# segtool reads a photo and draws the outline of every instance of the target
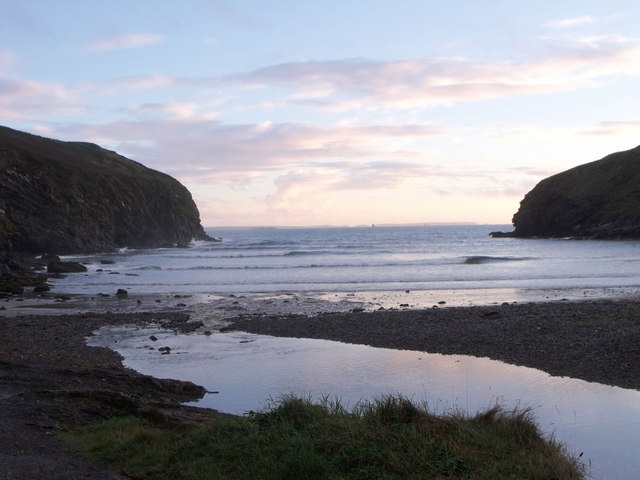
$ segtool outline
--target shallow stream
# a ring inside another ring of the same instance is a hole
[[[388,394],[403,394],[417,403],[426,402],[433,413],[445,413],[455,409],[473,413],[498,404],[507,409],[531,407],[541,429],[566,444],[574,455],[580,455],[595,480],[635,480],[640,478],[640,459],[636,453],[640,441],[640,392],[567,378],[554,377],[535,369],[514,366],[485,358],[386,349],[321,340],[280,338],[239,332],[183,335],[158,329],[143,329],[135,327],[104,327],[88,340],[91,345],[108,346],[124,356],[126,366],[155,377],[188,380],[204,386],[211,391],[197,405],[237,414],[264,408],[269,399],[291,393],[303,396],[339,398],[345,404],[352,406],[360,400],[370,400]],[[170,354],[162,354],[161,347],[170,347]]]

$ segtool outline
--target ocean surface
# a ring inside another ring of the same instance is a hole
[[[134,294],[208,294],[212,295],[300,293],[351,293],[359,299],[370,302],[375,298],[381,305],[390,306],[398,300],[392,294],[411,292],[415,296],[403,298],[418,307],[444,300],[449,304],[474,304],[507,301],[623,296],[636,295],[640,290],[640,241],[585,241],[566,239],[535,239],[491,238],[488,233],[499,230],[510,231],[510,225],[473,225],[465,226],[367,227],[345,228],[231,228],[208,229],[208,233],[224,240],[219,243],[200,242],[187,249],[129,250],[106,255],[70,257],[89,264],[88,275],[72,275],[56,282],[55,290],[62,293],[112,294],[120,287]],[[100,260],[114,261],[109,265],[100,264]]]

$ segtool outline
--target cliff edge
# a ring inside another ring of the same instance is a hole
[[[22,255],[88,253],[113,250],[122,247],[149,248],[187,245],[193,239],[210,239],[201,225],[198,210],[188,190],[173,178],[91,143],[57,141],[4,127],[0,127],[0,276],[20,262],[16,258]]]
[[[518,211],[513,218],[514,231],[507,234],[496,232],[493,236],[536,237],[568,237],[602,239],[640,239],[640,146],[633,149],[609,155],[599,160],[576,167],[542,180],[522,200]]]

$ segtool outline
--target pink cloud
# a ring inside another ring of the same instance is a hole
[[[583,16],[567,18],[551,21],[546,24],[547,26],[555,28],[568,28],[580,25],[591,24],[595,23],[597,21],[594,17],[587,15],[583,15]]]
[[[358,104],[403,108],[422,107],[466,101],[589,88],[597,84],[598,79],[611,74],[640,75],[640,40],[617,36],[601,36],[575,39],[549,40],[542,46],[546,48],[545,54],[539,58],[525,61],[488,62],[458,58],[440,58],[388,61],[352,59],[284,63],[229,77],[225,80],[245,83],[255,87],[285,86],[296,93],[288,99],[291,104],[329,107],[350,102],[352,109]]]
[[[437,127],[426,125],[412,125],[346,126],[320,127],[307,124],[223,124],[215,121],[187,120],[168,120],[118,122],[100,125],[78,125],[69,127],[59,132],[66,138],[82,139],[103,143],[135,159],[152,159],[158,168],[170,169],[180,158],[180,168],[201,168],[207,171],[227,171],[261,170],[301,164],[310,160],[325,161],[332,159],[356,159],[377,157],[403,158],[421,155],[418,151],[400,149],[407,139],[426,138],[443,135],[443,131]]]
[[[84,107],[78,103],[67,89],[57,84],[25,80],[8,76],[0,76],[0,115],[5,121],[23,119],[40,116],[64,116],[75,115],[84,111]]]
[[[0,70],[4,70],[8,68],[10,66],[16,61],[16,55],[11,52],[7,50],[0,50]]]
[[[174,78],[169,76],[158,74],[153,75],[122,77],[100,81],[83,87],[83,90],[90,92],[97,92],[112,95],[117,95],[125,93],[134,93],[167,88],[172,86],[177,82]]]
[[[130,33],[114,37],[107,38],[93,42],[87,46],[87,49],[91,51],[107,51],[127,49],[140,48],[160,43],[163,39],[163,35],[144,33]]]
[[[583,132],[586,135],[611,136],[628,134],[632,133],[635,134],[640,127],[640,120],[636,121],[608,121],[602,122],[594,128]]]

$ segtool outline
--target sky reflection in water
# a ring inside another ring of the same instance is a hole
[[[207,395],[198,405],[238,414],[263,408],[269,398],[287,394],[339,397],[345,403],[352,406],[361,399],[371,399],[386,394],[401,393],[417,402],[425,401],[435,413],[458,409],[474,413],[498,403],[506,408],[531,407],[541,428],[567,444],[576,455],[583,451],[582,461],[592,464],[592,474],[595,479],[631,480],[640,477],[640,461],[635,450],[640,443],[640,392],[567,378],[553,377],[539,370],[514,366],[484,358],[385,349],[320,340],[280,338],[236,332],[210,335],[179,335],[161,330],[117,327],[103,327],[89,344],[109,346],[124,355],[126,366],[157,377],[189,380],[219,393]],[[171,355],[162,355],[157,349],[164,346],[171,347]],[[149,340],[153,334],[159,341]]]

